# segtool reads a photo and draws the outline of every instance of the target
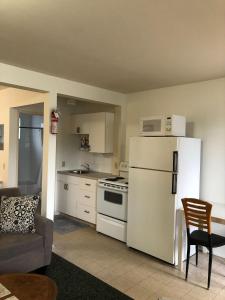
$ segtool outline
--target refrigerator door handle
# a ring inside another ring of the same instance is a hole
[[[173,172],[178,172],[178,151],[173,151]]]
[[[176,194],[177,192],[177,174],[172,174],[172,194]]]

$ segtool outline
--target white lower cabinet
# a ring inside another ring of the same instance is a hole
[[[78,218],[86,221],[90,223],[96,224],[96,209],[92,207],[88,206],[86,206],[78,204],[78,216],[77,216]]]
[[[77,206],[79,194],[79,182],[78,178],[59,174],[58,176],[58,180],[57,184],[58,188],[57,199],[57,210],[60,212],[76,217],[77,213]]]
[[[97,181],[92,179],[87,179],[79,177],[58,174],[58,178],[57,183],[58,187],[57,200],[57,208],[58,212],[64,213],[71,216],[76,217],[80,219],[91,223],[96,224],[96,189]]]
[[[80,178],[80,189],[87,192],[91,192],[96,193],[97,181],[92,179],[90,179]]]
[[[88,206],[94,208],[96,208],[96,193],[91,192],[82,190],[80,190],[80,194],[78,202],[81,205]]]

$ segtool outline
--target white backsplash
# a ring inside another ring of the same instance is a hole
[[[80,165],[84,163],[88,163],[90,165],[90,169],[94,171],[102,172],[107,173],[112,173],[112,162],[113,156],[110,154],[99,154],[82,151],[80,151],[78,152],[80,153],[76,152],[76,160],[79,156],[79,161]]]
[[[81,164],[88,163],[91,170],[106,173],[112,173],[112,169],[113,155],[111,154],[102,154],[92,153],[80,150],[80,141],[78,136],[69,134],[67,135],[62,135],[58,135],[57,158],[57,170],[63,170],[76,169],[81,167]],[[65,166],[63,168],[62,164],[63,160],[65,162]]]

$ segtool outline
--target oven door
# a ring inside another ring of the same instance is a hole
[[[114,190],[109,188],[101,187],[99,185],[97,192],[97,212],[120,220],[127,221],[127,193],[125,192]]]

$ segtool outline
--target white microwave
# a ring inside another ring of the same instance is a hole
[[[140,135],[143,136],[185,136],[186,132],[186,119],[184,116],[172,115],[164,116],[166,115],[154,115],[149,117],[141,118],[140,123]]]

